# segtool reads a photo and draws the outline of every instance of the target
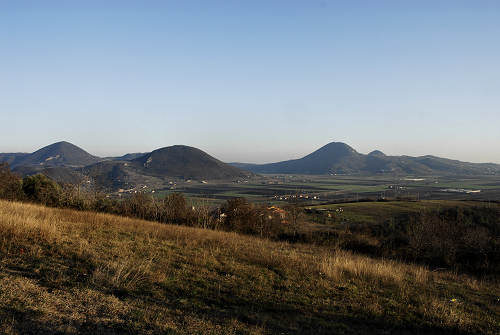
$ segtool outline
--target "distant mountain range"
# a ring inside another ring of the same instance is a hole
[[[388,156],[378,150],[365,155],[358,152],[345,143],[335,142],[330,143],[302,158],[267,164],[225,163],[196,148],[180,145],[161,148],[148,153],[132,153],[117,157],[101,158],[90,154],[84,150],[70,143],[61,141],[42,148],[32,153],[0,153],[0,162],[6,162],[17,172],[22,175],[42,173],[59,182],[77,183],[81,181],[94,182],[97,186],[109,189],[130,188],[140,185],[165,185],[168,180],[193,180],[203,182],[210,180],[239,180],[253,177],[254,173],[273,174],[362,174],[366,175],[383,174],[427,175],[489,175],[500,174],[500,165],[489,163],[469,163],[432,156],[413,157],[409,156]]]
[[[14,171],[24,176],[38,173],[42,173],[59,182],[76,183],[84,180],[93,181],[96,185],[111,189],[127,187],[133,187],[139,184],[147,184],[152,182],[158,185],[164,183],[165,179],[182,180],[230,180],[250,178],[254,174],[222,162],[202,151],[196,148],[180,145],[161,148],[148,153],[132,153],[117,157],[101,158],[90,154],[84,150],[68,142],[62,141],[44,147],[32,153],[8,153],[0,154],[0,162],[7,162]]]
[[[500,174],[500,165],[489,163],[470,163],[431,156],[412,157],[408,156],[388,156],[378,150],[373,151],[367,155],[359,153],[347,144],[339,142],[332,142],[302,158],[267,164],[257,164],[231,163],[233,166],[256,173],[283,174],[379,174],[387,173],[394,174],[429,175],[441,175],[445,174],[454,175],[473,175],[478,174],[483,175]]]

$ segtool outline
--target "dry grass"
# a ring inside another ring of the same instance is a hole
[[[102,214],[45,208],[40,206],[1,201],[0,207],[0,332],[14,334],[32,331],[70,333],[211,333],[215,334],[308,333],[383,333],[396,330],[442,333],[469,332],[496,334],[499,329],[500,290],[495,283],[480,283],[470,278],[445,272],[436,274],[423,267],[361,256],[340,250],[272,242],[242,235],[154,223]]]
[[[107,295],[97,291],[86,288],[82,289],[58,290],[49,292],[47,288],[42,287],[34,280],[12,275],[5,275],[0,280],[0,300],[4,306],[8,306],[12,314],[14,311],[28,315],[37,315],[36,319],[27,318],[23,326],[27,330],[33,327],[40,332],[59,332],[74,333],[78,331],[87,320],[100,325],[123,325],[130,307],[112,295]],[[0,328],[1,333],[13,334],[18,333],[14,316],[10,319],[5,320]]]
[[[403,285],[405,280],[412,281],[419,284],[425,284],[429,280],[430,274],[429,270],[424,267],[415,265],[407,265],[393,261],[384,259],[375,259],[364,256],[355,255],[350,252],[339,250],[332,255],[323,257],[319,263],[319,271],[331,278],[337,280],[341,280],[347,278],[355,278],[381,284],[394,284],[399,286]]]

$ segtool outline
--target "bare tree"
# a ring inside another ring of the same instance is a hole
[[[290,197],[290,199],[286,207],[285,206],[287,220],[292,231],[294,236],[298,233],[303,220],[304,214],[304,209],[300,206],[299,195],[298,191],[294,196]]]

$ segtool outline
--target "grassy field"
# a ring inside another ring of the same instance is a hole
[[[309,208],[318,209],[325,209],[331,211],[334,215],[338,216],[339,221],[346,220],[352,222],[359,222],[368,223],[383,222],[391,218],[404,214],[410,214],[434,210],[449,208],[470,208],[480,206],[485,206],[498,207],[499,205],[495,203],[484,203],[473,201],[436,200],[423,200],[421,201],[398,201],[376,202],[356,202],[341,204],[335,204],[311,206]],[[338,212],[341,208],[342,212]]]
[[[410,334],[418,333],[455,334],[498,334],[500,330],[500,290],[498,283],[483,281],[447,272],[431,271],[423,267],[361,256],[343,251],[307,245],[279,243],[242,235],[147,222],[110,215],[49,208],[33,205],[0,201],[0,333],[10,334],[33,333],[65,333],[222,334]]]

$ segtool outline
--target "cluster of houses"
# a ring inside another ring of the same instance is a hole
[[[123,188],[118,189],[117,194],[118,192],[118,196],[120,196],[125,193],[130,194],[135,194],[139,192],[145,192],[148,187],[147,185],[141,185],[143,186],[139,186],[128,189],[121,189]],[[150,192],[155,194],[155,190],[151,190]]]
[[[299,198],[299,199],[318,200],[321,198],[317,195],[299,194],[301,195],[276,195],[271,198],[275,200],[286,201]]]

